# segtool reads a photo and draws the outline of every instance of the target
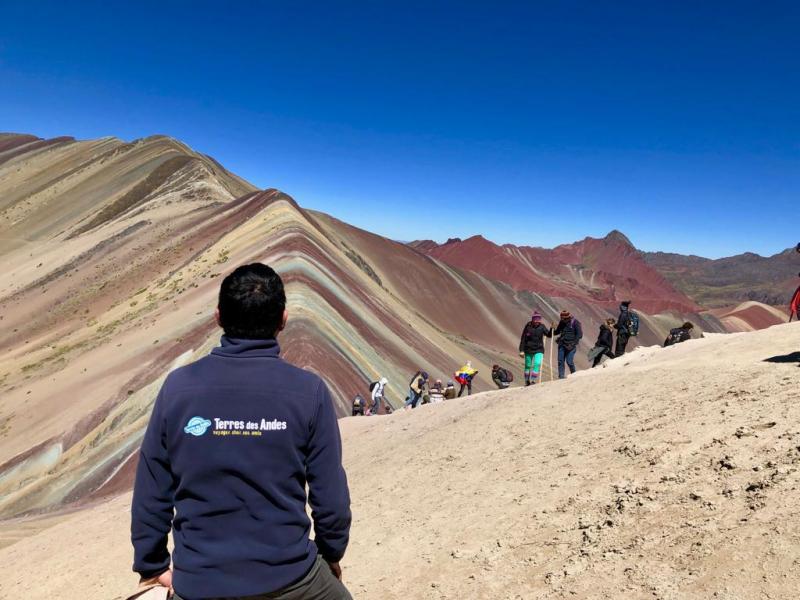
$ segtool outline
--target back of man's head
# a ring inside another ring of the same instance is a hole
[[[283,325],[283,319],[286,303],[286,298],[283,283],[279,275],[269,266],[259,263],[253,263],[238,267],[223,280],[220,289],[218,305],[220,326],[224,329],[225,335],[231,338],[248,339],[269,339],[274,338]]]

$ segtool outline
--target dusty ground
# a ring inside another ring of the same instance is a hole
[[[710,337],[668,349],[644,348],[610,365],[532,389],[495,392],[383,417],[342,420],[346,465],[352,489],[354,520],[351,545],[344,563],[345,581],[358,599],[589,598],[727,599],[796,598],[800,583],[800,393],[800,325],[790,324],[752,333]],[[105,600],[124,597],[135,588],[128,537],[128,494],[88,509],[38,520],[14,520],[0,525],[0,598]]]

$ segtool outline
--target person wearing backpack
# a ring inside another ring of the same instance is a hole
[[[371,405],[368,411],[367,415],[377,415],[379,412],[381,400],[385,399],[384,398],[385,387],[389,381],[385,377],[377,381],[370,384]]]
[[[684,342],[691,339],[691,331],[694,327],[692,323],[687,321],[680,327],[671,329],[664,343],[664,347],[665,347]]]
[[[604,355],[612,359],[616,357],[612,351],[613,343],[613,334],[612,329],[616,321],[612,318],[608,318],[605,323],[601,324],[597,340],[594,347],[589,354],[589,359],[593,361],[592,368],[598,366],[602,360]]]
[[[639,323],[639,318],[637,314],[630,309],[631,301],[623,301],[619,306],[620,313],[614,327],[617,331],[617,336],[615,352],[615,356],[619,357],[625,354],[627,345],[630,337],[638,335]]]
[[[499,389],[503,389],[508,388],[513,380],[513,374],[509,371],[495,364],[492,368],[492,379]]]
[[[531,320],[525,326],[522,333],[519,346],[519,353],[525,360],[524,370],[525,386],[536,384],[539,378],[544,355],[544,337],[551,338],[553,334],[552,329],[545,327],[542,323],[542,315],[537,311],[532,314]]]
[[[571,315],[569,311],[563,310],[560,314],[560,321],[555,329],[554,334],[558,337],[556,341],[558,345],[558,369],[559,379],[563,379],[566,377],[565,370],[565,363],[569,367],[570,373],[575,373],[576,369],[574,362],[574,357],[579,343],[583,335],[581,323]]]
[[[424,393],[428,378],[428,373],[420,370],[416,372],[409,382],[409,394],[405,403],[405,408],[416,408],[416,407]]]

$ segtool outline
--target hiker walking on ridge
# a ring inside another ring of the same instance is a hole
[[[671,329],[667,338],[665,339],[664,346],[665,347],[684,342],[691,339],[691,331],[694,327],[692,323],[687,321],[679,327]]]
[[[574,357],[579,343],[582,338],[583,333],[581,324],[577,319],[573,317],[569,311],[563,310],[560,314],[560,319],[559,323],[555,329],[554,334],[558,336],[557,340],[558,348],[558,371],[559,379],[563,379],[566,377],[565,370],[565,363],[569,367],[570,373],[575,373],[576,369],[574,362]]]
[[[519,346],[519,350],[520,356],[524,356],[525,361],[524,368],[525,385],[528,386],[537,383],[541,373],[541,369],[544,356],[544,337],[552,338],[553,332],[552,327],[548,328],[543,325],[541,314],[536,310],[532,315],[531,319],[525,326],[522,333]]]
[[[508,388],[513,380],[513,374],[509,371],[495,364],[492,368],[492,379],[499,389],[504,389]]]
[[[342,458],[342,446],[333,400],[322,378],[283,361],[276,337],[285,327],[288,316],[283,282],[277,273],[266,265],[256,263],[239,267],[222,280],[216,317],[224,332],[220,346],[201,359],[171,372],[164,382],[154,404],[140,450],[131,508],[131,539],[134,551],[133,570],[140,574],[143,583],[156,583],[174,590],[174,600],[208,598],[268,597],[278,600],[313,598],[328,600],[353,600],[341,581],[340,561],[347,549],[351,521],[350,498]],[[170,555],[167,536],[173,531],[174,553]],[[309,537],[313,522],[314,540]]]
[[[424,392],[428,377],[428,373],[419,369],[414,375],[409,382],[409,392],[405,404],[405,408],[416,408]]]
[[[381,401],[385,399],[385,387],[388,383],[387,379],[384,377],[378,381],[370,384],[371,405],[368,411],[367,415],[377,415],[379,412]]]
[[[471,366],[471,361],[469,361],[456,372],[455,373],[455,379],[459,382],[460,386],[458,397],[461,397],[465,389],[468,391],[468,396],[471,395],[472,389],[472,381],[474,376],[479,372]]]
[[[616,357],[612,351],[613,343],[613,334],[612,330],[616,321],[612,318],[608,318],[605,323],[601,324],[597,340],[594,347],[589,353],[588,358],[593,361],[592,368],[598,366],[602,360],[604,355],[612,359]]]
[[[631,301],[623,301],[619,308],[620,312],[614,328],[617,329],[617,336],[615,352],[615,356],[619,357],[625,354],[627,344],[630,337],[638,335],[639,321],[639,316],[630,309]]]

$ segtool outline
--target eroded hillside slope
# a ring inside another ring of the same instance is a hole
[[[258,260],[272,265],[285,277],[291,318],[281,340],[288,360],[320,373],[331,387],[340,415],[347,414],[350,398],[380,376],[389,377],[389,401],[401,404],[409,376],[420,367],[445,380],[468,359],[479,369],[476,390],[489,389],[493,362],[517,370],[518,332],[535,307],[551,322],[564,307],[579,315],[587,329],[584,347],[592,344],[596,323],[609,314],[605,307],[577,298],[554,298],[526,291],[442,263],[403,245],[355,228],[326,215],[303,210],[291,198],[275,190],[259,192],[205,156],[172,139],[159,135],[129,143],[113,138],[85,141],[0,135],[0,257],[7,266],[0,275],[0,516],[12,516],[72,505],[128,488],[135,465],[136,452],[158,387],[171,369],[205,354],[220,338],[212,317],[221,278],[237,265]],[[682,315],[643,316],[641,342],[658,343]],[[719,320],[698,318],[703,330],[722,330]]]

